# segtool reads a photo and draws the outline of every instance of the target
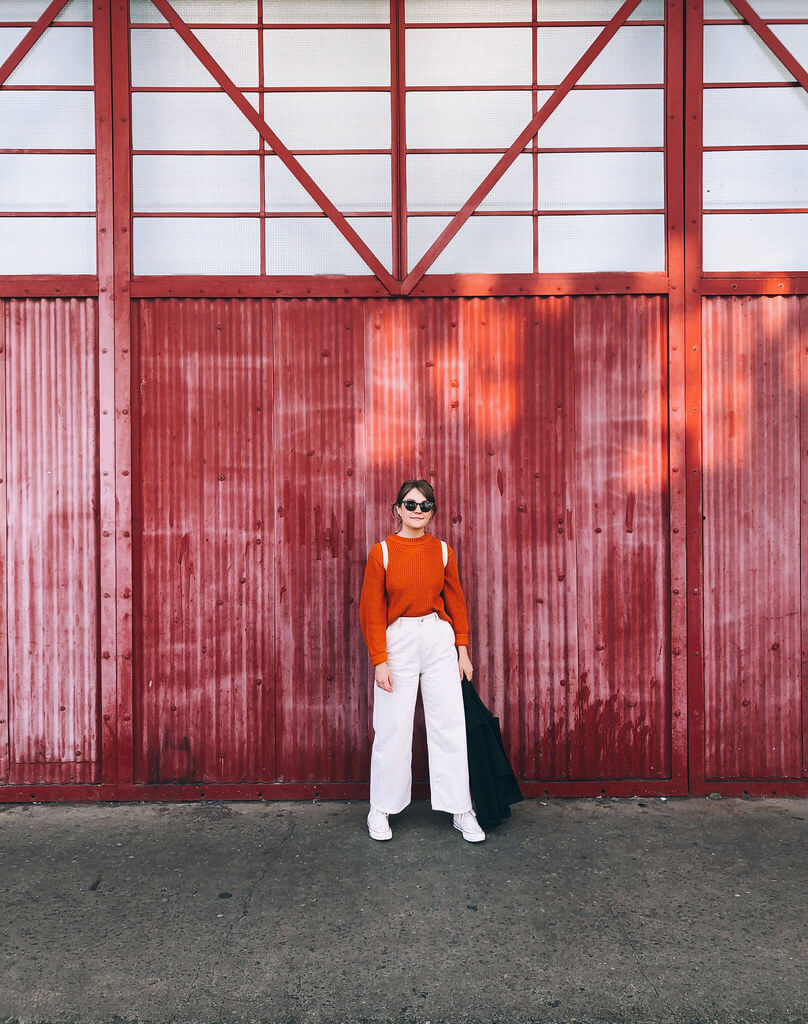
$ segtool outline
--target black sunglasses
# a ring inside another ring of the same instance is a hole
[[[414,512],[419,505],[422,512],[426,513],[432,511],[434,508],[434,502],[427,500],[420,503],[410,499],[409,499],[402,502],[402,506],[409,512]]]

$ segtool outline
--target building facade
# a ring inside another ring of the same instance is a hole
[[[123,0],[0,0],[0,523],[5,541],[0,616],[0,800],[367,798],[374,679],[358,626],[358,600],[368,547],[393,529],[390,506],[402,478],[426,476],[439,494],[434,531],[454,545],[469,606],[475,685],[498,718],[525,795],[808,793],[808,585],[803,552],[808,514],[808,26],[798,0]],[[415,756],[416,794],[425,795],[426,747],[419,699]]]

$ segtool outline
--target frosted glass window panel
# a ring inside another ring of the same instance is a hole
[[[538,0],[538,18],[539,22],[556,21],[608,21],[616,14],[622,4],[622,0]],[[664,0],[643,0],[628,20],[662,20],[664,16]]]
[[[136,218],[133,222],[133,272],[139,275],[205,274],[232,275],[254,275],[260,272],[260,239],[258,218]]]
[[[649,89],[645,90],[617,90],[571,91],[538,132],[538,146],[549,148],[594,147],[661,147],[664,141],[664,90]],[[544,103],[551,93],[541,92],[539,96],[539,104]]]
[[[703,92],[703,140],[705,146],[784,145],[808,144],[808,93],[800,87],[790,88],[708,89]]]
[[[263,15],[264,23],[300,23],[389,23],[390,7],[389,0],[325,0],[319,3],[313,3],[309,0],[263,0]]]
[[[95,206],[95,157],[91,155],[43,154],[0,154],[0,209],[7,211],[92,212]]]
[[[131,30],[131,77],[133,86],[157,86],[208,87],[217,85],[216,81],[177,33],[172,30],[146,29]],[[258,31],[250,29],[197,29],[193,33],[237,87],[246,88],[258,86]]]
[[[6,80],[8,85],[93,85],[92,28],[49,27]],[[24,28],[0,28],[0,65],[4,61],[30,29]]]
[[[218,93],[149,93],[132,93],[132,136],[134,149],[162,150],[166,149],[195,150],[259,149],[259,134],[226,94]],[[257,94],[247,94],[248,99],[257,107]]]
[[[507,273],[531,273],[533,268],[532,218],[525,216],[496,217],[492,216],[471,216],[428,270],[427,274],[482,273],[502,274]],[[408,217],[407,224],[408,258],[411,271],[449,222],[449,218],[427,217]]]
[[[44,12],[51,0],[0,0],[0,22],[35,22]],[[92,21],[92,0],[70,0],[56,18],[55,21]]]
[[[0,88],[0,148],[15,149],[47,148],[66,149],[91,149],[95,147],[94,107],[93,92],[11,91]]]
[[[756,13],[763,19],[782,18],[797,19],[806,17],[804,0],[751,0],[751,4]],[[741,20],[737,10],[726,0],[705,0],[704,7],[704,19],[736,19]]]
[[[422,23],[461,22],[530,22],[532,18],[532,0],[405,0],[405,17],[407,22]]]
[[[808,208],[808,150],[772,150],[767,151],[704,152],[703,176],[704,208]]]
[[[0,233],[0,275],[67,274],[95,275],[96,271],[96,223],[94,217],[65,217],[57,218],[37,217],[3,218]]]
[[[406,97],[406,137],[408,148],[508,148],[532,118],[531,98],[529,92],[411,92]]]
[[[632,209],[660,209],[664,207],[665,196],[664,153],[575,153],[571,154],[538,154],[538,208],[543,210]]]
[[[660,26],[622,27],[579,80],[581,84],[657,84],[663,82],[664,68],[664,29]],[[538,84],[558,85],[571,70],[602,31],[600,27],[579,27],[537,28]]]
[[[373,272],[328,218],[270,218],[266,222],[267,273],[276,275],[341,274],[354,275],[366,275]],[[351,218],[348,222],[382,263],[389,269],[392,255],[392,227],[390,218]]]
[[[170,4],[185,23],[244,23],[257,24],[258,19],[257,8],[257,0],[169,0]],[[130,20],[134,23],[167,23],[151,0],[130,0]]]
[[[489,85],[530,85],[532,81],[532,51],[531,30],[527,28],[469,28],[465,29],[407,29],[405,42],[406,60],[406,81],[409,86]]]
[[[133,209],[138,212],[257,212],[260,208],[260,158],[251,156],[133,156]]]
[[[299,158],[300,163],[341,212],[386,212],[391,210],[391,160],[389,156],[375,155],[314,156],[306,155]],[[277,157],[268,157],[266,163],[266,210],[273,212],[296,212],[315,211],[321,209],[294,176]]]
[[[665,232],[663,215],[597,215],[541,217],[538,224],[539,273],[634,272],[663,272],[665,268]]]
[[[415,154],[407,157],[407,204],[410,211],[458,211],[499,160],[498,154]],[[532,157],[519,155],[480,206],[481,210],[531,210],[533,184]]]
[[[705,272],[738,272],[749,271],[772,272],[808,272],[808,247],[805,242],[808,235],[808,214],[762,214],[705,214],[703,221],[703,263]]]
[[[792,77],[757,34],[746,26],[708,26],[704,26],[704,81],[709,83],[738,82],[778,82],[793,81]]]
[[[384,92],[364,93],[359,92],[319,93],[270,93],[265,95],[265,120],[286,146],[295,149],[356,149],[379,148],[387,149],[391,148],[390,95]]]
[[[390,34],[388,29],[272,29],[264,32],[264,71],[265,85],[269,87],[342,86],[390,86]]]

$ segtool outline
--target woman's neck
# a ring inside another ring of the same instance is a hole
[[[402,525],[399,531],[394,535],[406,539],[418,539],[425,536],[425,528],[422,528],[418,531],[412,531],[409,527]]]

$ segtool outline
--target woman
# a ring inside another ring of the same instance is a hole
[[[473,669],[467,653],[468,635],[467,613],[453,550],[425,531],[437,508],[433,489],[427,480],[410,480],[403,482],[392,510],[399,518],[399,531],[386,537],[387,567],[382,543],[374,544],[368,555],[359,607],[360,624],[375,672],[373,723],[375,735],[371,753],[370,811],[367,819],[370,836],[381,841],[392,837],[387,815],[400,813],[411,801],[413,718],[420,677],[426,725],[432,809],[453,813],[453,823],[467,841],[478,842],[486,838],[476,819],[470,792],[461,672],[471,679]]]

